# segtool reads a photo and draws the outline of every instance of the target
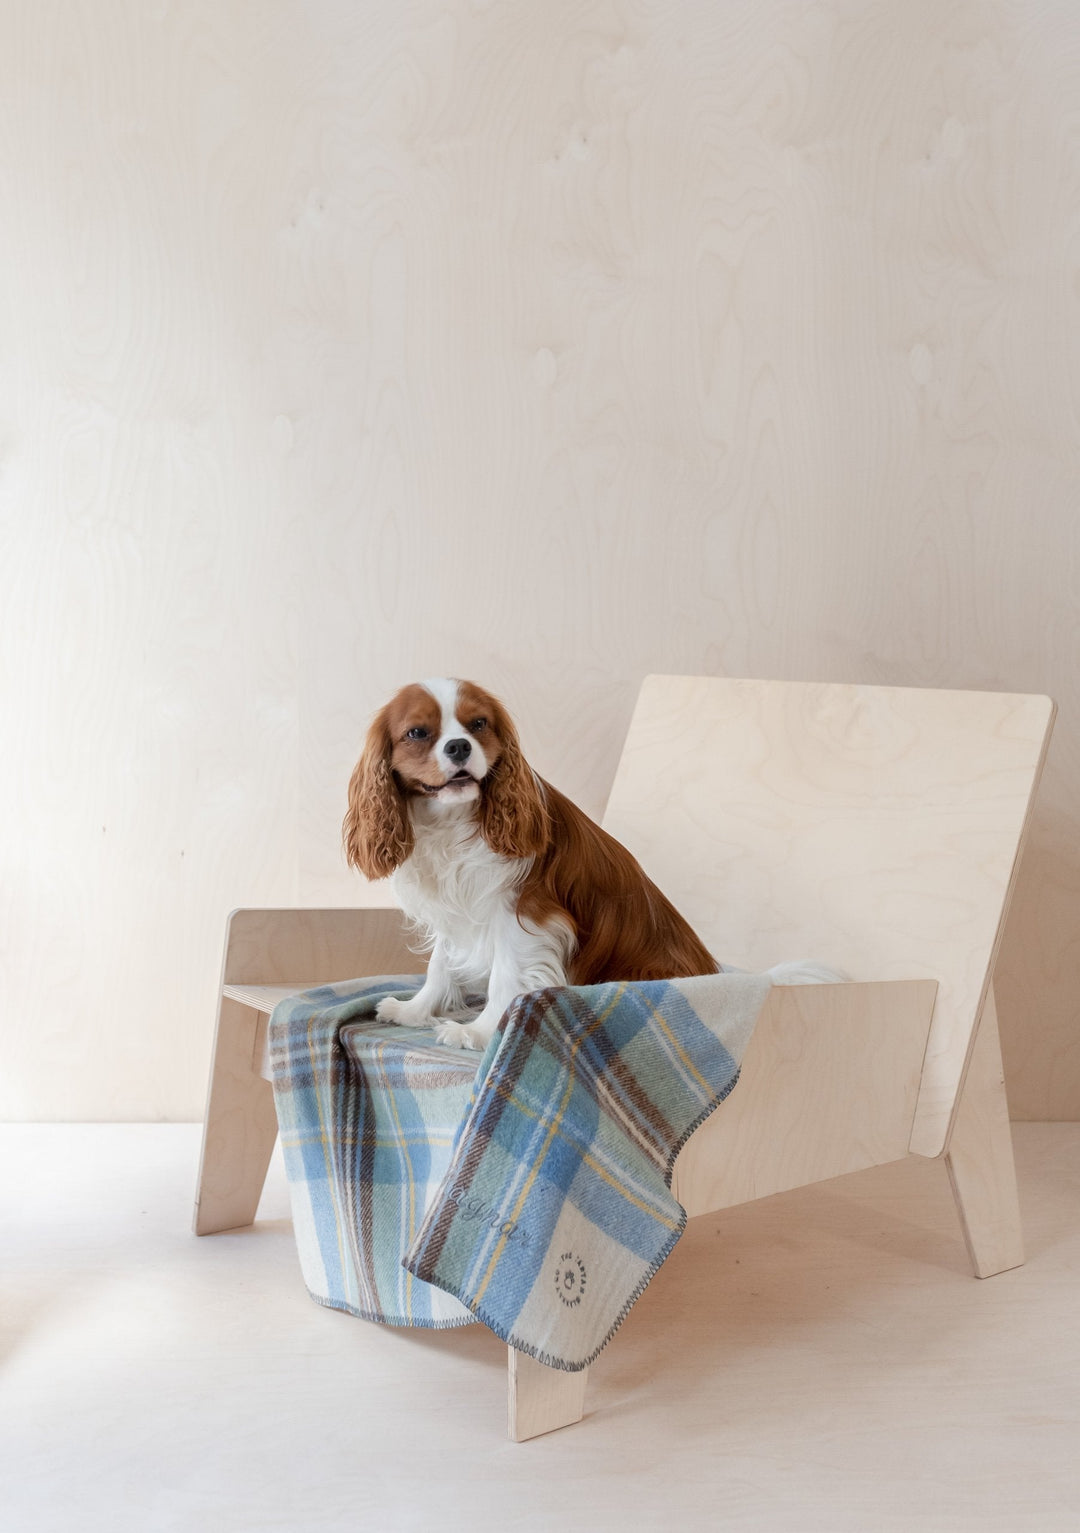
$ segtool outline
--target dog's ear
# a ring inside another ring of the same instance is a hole
[[[389,710],[386,706],[375,718],[370,727],[363,752],[352,774],[348,791],[348,807],[342,826],[343,843],[349,864],[374,881],[386,877],[405,861],[413,851],[414,839],[405,797],[398,788],[391,766],[393,744],[389,727]]]
[[[494,716],[492,720],[502,747],[501,754],[485,780],[479,810],[479,828],[483,838],[495,853],[515,858],[539,855],[547,845],[550,835],[550,820],[540,781],[524,759],[516,730],[505,709],[492,698]]]

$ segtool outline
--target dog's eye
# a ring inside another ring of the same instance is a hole
[[[407,731],[406,736],[407,739],[422,741],[429,738],[429,731],[425,728],[421,726],[414,726]]]
[[[479,717],[471,722],[469,726],[471,732],[478,733],[487,727],[488,723],[487,718]]]

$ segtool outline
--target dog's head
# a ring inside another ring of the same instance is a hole
[[[536,855],[547,842],[548,820],[541,785],[523,758],[513,721],[498,699],[474,683],[447,678],[407,685],[379,711],[372,722],[362,755],[351,777],[343,834],[348,861],[370,878],[386,877],[412,853],[415,834],[411,805],[424,802],[435,815],[454,806],[473,805],[479,833],[494,851],[515,858]]]

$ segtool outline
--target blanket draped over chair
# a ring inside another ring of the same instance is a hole
[[[518,998],[482,1056],[437,1045],[429,1032],[378,1024],[374,1009],[385,995],[409,996],[420,986],[418,976],[393,976],[325,986],[279,1003],[270,1022],[270,1047],[275,1096],[303,1276],[316,1302],[392,1325],[447,1327],[482,1320],[509,1344],[554,1367],[577,1371],[595,1359],[679,1238],[687,1217],[668,1186],[675,1157],[687,1137],[729,1093],[770,984],[766,976],[729,973],[695,978],[550,989]]]

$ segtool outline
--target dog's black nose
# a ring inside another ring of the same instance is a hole
[[[464,738],[449,740],[444,747],[445,754],[450,761],[459,766],[465,762],[471,753],[471,742]]]

